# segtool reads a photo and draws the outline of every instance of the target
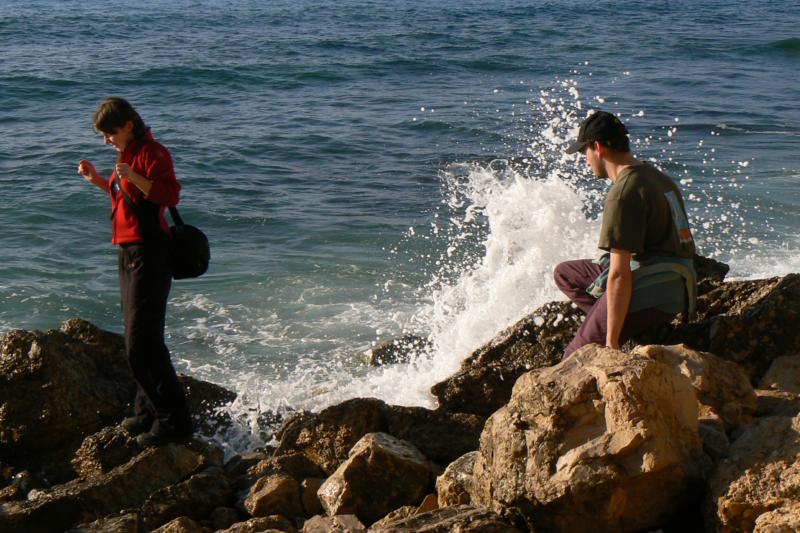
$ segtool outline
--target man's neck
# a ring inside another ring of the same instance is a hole
[[[612,158],[608,158],[604,160],[605,168],[609,178],[614,183],[622,172],[629,167],[642,164],[642,162],[634,157],[631,153],[617,155]]]

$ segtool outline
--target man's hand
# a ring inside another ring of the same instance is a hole
[[[606,291],[607,305],[607,327],[606,346],[616,349],[620,349],[619,339],[629,307],[632,291],[632,273],[630,268],[631,252],[612,248],[610,252],[611,261]]]

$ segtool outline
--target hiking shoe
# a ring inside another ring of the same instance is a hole
[[[138,435],[136,439],[137,443],[142,447],[150,447],[161,446],[170,443],[185,444],[191,441],[193,434],[192,432],[162,431],[148,431]]]
[[[119,425],[131,436],[136,436],[149,431],[152,426],[152,419],[133,416],[125,418]]]

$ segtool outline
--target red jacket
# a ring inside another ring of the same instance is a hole
[[[129,164],[134,172],[150,180],[152,185],[146,200],[159,205],[158,217],[161,228],[166,234],[170,233],[164,214],[166,208],[178,205],[181,186],[175,176],[172,159],[168,150],[154,139],[149,130],[143,138],[130,142],[121,155],[119,162]],[[115,171],[106,183],[112,206],[112,244],[121,244],[143,242],[143,236],[137,214],[126,202],[122,194],[115,192],[114,181],[118,180],[124,190],[135,204],[139,204],[144,195],[131,181],[117,178]]]

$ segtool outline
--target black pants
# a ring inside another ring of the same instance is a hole
[[[125,330],[124,336],[127,356],[137,387],[133,415],[147,423],[152,422],[151,432],[171,431],[188,434],[192,426],[183,390],[170,359],[170,354],[165,344],[164,335],[167,299],[171,286],[171,266],[167,243],[162,240],[147,243],[122,245],[118,253],[119,279]]]

